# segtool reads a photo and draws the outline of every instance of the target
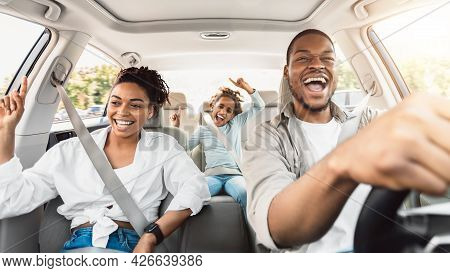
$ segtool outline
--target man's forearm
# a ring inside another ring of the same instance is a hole
[[[14,155],[15,135],[14,131],[3,129],[4,130],[0,130],[0,164],[2,164],[8,162]]]
[[[327,157],[319,162],[314,166],[305,174],[278,194],[272,201],[269,209],[268,218],[269,230],[274,241],[281,247],[286,247],[308,243],[318,240],[326,233],[335,221],[347,200],[358,184],[349,180],[343,180],[340,171],[336,165],[337,156],[332,153]]]

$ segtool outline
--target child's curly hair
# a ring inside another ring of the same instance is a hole
[[[154,111],[154,116],[158,116],[159,110],[166,101],[170,104],[169,97],[169,88],[166,82],[162,78],[160,74],[155,70],[151,70],[147,67],[141,66],[140,68],[134,67],[123,69],[119,72],[113,85],[113,89],[118,84],[127,82],[134,83],[138,85],[145,90],[146,94],[150,100],[150,104],[153,105]]]
[[[218,100],[222,97],[226,97],[230,98],[234,101],[235,105],[234,110],[234,114],[235,116],[241,113],[242,113],[241,101],[243,103],[243,99],[239,91],[235,91],[229,88],[225,87],[221,87],[217,93],[211,97],[210,101],[210,105],[211,109],[212,109]]]

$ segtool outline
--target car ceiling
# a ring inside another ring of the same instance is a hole
[[[431,1],[421,0],[362,0],[367,3],[365,10],[371,15],[367,18],[357,19],[354,10],[356,0],[312,0],[306,1],[288,0],[280,1],[260,0],[230,1],[208,0],[175,0],[167,1],[145,0],[65,0],[51,1],[61,7],[61,14],[56,21],[47,20],[43,16],[48,9],[40,3],[50,0],[13,0],[6,6],[0,6],[0,11],[28,19],[58,30],[77,30],[88,34],[92,37],[91,44],[99,48],[126,67],[130,65],[120,56],[126,52],[136,52],[141,56],[141,64],[160,70],[211,69],[240,69],[244,68],[281,69],[284,64],[286,48],[293,36],[301,30],[312,27],[321,29],[331,35],[342,29],[360,27],[405,9],[414,7]],[[230,33],[230,38],[223,40],[205,40],[200,37],[202,32],[221,32]]]
[[[138,0],[127,0],[126,6],[122,0],[94,0],[89,2],[93,5],[97,4],[107,11],[117,19],[128,22],[146,22],[155,21],[186,20],[207,19],[212,18],[258,20],[295,21],[299,21],[305,19],[309,16],[325,1],[321,0],[300,1],[296,0],[273,1],[271,0],[231,0],[227,1],[217,0],[171,0],[169,5],[162,5],[160,0],[155,0],[142,1]]]

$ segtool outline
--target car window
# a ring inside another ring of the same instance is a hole
[[[283,66],[279,70],[273,69],[251,69],[245,70],[241,69],[231,70],[198,70],[180,71],[176,70],[170,71],[161,71],[163,78],[168,84],[171,90],[175,92],[181,92],[185,94],[190,109],[196,114],[201,110],[202,102],[208,101],[211,97],[222,85],[234,89],[238,89],[227,79],[230,77],[234,79],[242,76],[252,87],[262,91],[278,91],[283,71]],[[338,46],[336,46],[337,56],[338,60],[337,64],[338,84],[336,98],[339,104],[357,104],[365,94],[361,89],[360,83],[354,71]],[[251,101],[245,91],[241,90],[245,102]]]
[[[110,58],[100,51],[93,47],[88,45],[82,54],[75,68],[70,75],[66,88],[68,94],[78,113],[86,125],[90,125],[97,124],[104,112],[109,92],[116,76],[120,69]],[[61,102],[54,117],[52,131],[56,131],[71,128],[71,124],[66,110]]]
[[[340,106],[349,110],[353,109],[364,97],[367,94],[362,89],[359,80],[348,59],[344,55],[341,49],[337,43],[334,43],[335,47],[337,60],[336,68],[338,80],[337,87],[335,93],[332,98],[334,102]]]
[[[21,19],[0,13],[0,25],[2,26],[0,29],[0,37],[2,37],[2,41],[0,44],[0,60],[2,60],[0,67],[0,96],[3,96],[7,91],[16,73],[29,52],[44,30],[44,27]]]
[[[203,102],[208,100],[217,92],[220,87],[228,87],[234,90],[239,90],[227,78],[231,78],[235,80],[239,77],[243,77],[251,86],[260,91],[278,91],[279,86],[282,75],[282,67],[280,70],[268,69],[263,69],[259,70],[255,69],[243,70],[245,69],[227,70],[183,70],[161,71],[161,75],[170,88],[171,92],[181,92],[185,94],[189,109],[195,113],[199,113]],[[250,98],[245,91],[241,90],[240,91],[244,98],[244,102],[249,102]]]
[[[374,24],[373,28],[396,64],[410,92],[426,92],[444,95],[450,98],[450,56],[448,53],[450,46],[450,33],[448,29],[450,25],[450,5],[446,5],[415,9],[408,12]]]

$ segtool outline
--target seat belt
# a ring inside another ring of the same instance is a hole
[[[76,133],[82,145],[106,187],[129,221],[140,237],[144,233],[144,229],[148,224],[147,220],[112,168],[103,151],[101,151],[88,131],[74,107],[64,88],[59,80],[52,74],[51,82],[56,87]]]
[[[231,146],[226,137],[224,133],[220,131],[214,123],[211,116],[208,114],[203,113],[202,115],[204,120],[205,120],[207,126],[211,131],[218,139],[224,146],[236,163],[241,171],[242,173],[241,162],[240,157],[239,157]]]

